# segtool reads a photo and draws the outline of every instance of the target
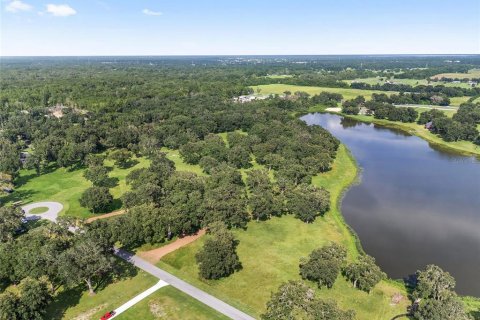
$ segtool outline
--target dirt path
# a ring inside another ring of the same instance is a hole
[[[148,251],[138,252],[137,255],[151,263],[155,264],[164,256],[196,240],[205,234],[205,229],[201,229],[197,234],[180,238],[173,242],[169,244],[159,248]]]
[[[101,219],[107,218],[124,214],[125,212],[125,210],[123,209],[115,211],[105,214],[104,214],[97,216],[89,218],[85,221],[88,223],[90,223],[96,220]]]

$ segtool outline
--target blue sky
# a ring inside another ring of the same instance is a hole
[[[0,54],[4,56],[27,55],[152,55],[299,54],[393,54],[480,53],[480,0],[340,0],[324,1],[244,0],[240,1],[226,0],[98,0],[0,0],[1,8]]]

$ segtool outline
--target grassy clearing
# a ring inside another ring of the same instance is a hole
[[[229,319],[221,314],[200,302],[192,298],[180,291],[170,286],[167,286],[160,289],[117,317],[118,320],[135,320],[139,319],[146,320],[164,319],[179,320],[190,320]]]
[[[184,162],[181,157],[178,150],[174,150],[164,147],[160,150],[167,154],[167,158],[174,162],[177,171],[184,171],[193,172],[200,176],[204,176],[205,174],[202,169],[199,165],[191,165]]]
[[[438,74],[432,77],[433,78],[441,79],[442,78],[452,78],[465,79],[480,78],[480,69],[472,69],[467,72],[469,73],[446,73]]]
[[[367,90],[354,89],[348,88],[330,88],[326,87],[304,86],[293,85],[283,84],[269,84],[265,85],[252,86],[252,88],[256,93],[258,88],[260,90],[260,94],[264,95],[267,94],[283,94],[286,90],[294,93],[298,91],[302,91],[312,95],[318,94],[322,92],[338,93],[343,95],[344,99],[352,99],[362,94],[367,100],[371,98],[372,93],[382,93],[391,94],[396,92],[387,91]]]
[[[6,202],[12,202],[21,200],[25,203],[41,201],[56,201],[62,203],[64,207],[60,214],[84,218],[95,216],[86,209],[80,206],[79,200],[83,191],[90,187],[92,184],[83,177],[84,169],[69,170],[64,168],[58,168],[44,174],[37,176],[34,170],[21,170],[19,176],[16,181],[16,188],[14,192],[3,199]],[[118,204],[120,196],[124,194],[128,187],[125,182],[125,178],[128,173],[135,169],[148,166],[149,162],[146,158],[135,158],[136,164],[128,169],[121,169],[113,165],[111,161],[105,161],[105,165],[113,169],[109,173],[110,177],[118,179],[118,184],[110,190]]]
[[[41,201],[56,201],[62,203],[64,207],[60,214],[84,218],[95,216],[85,208],[81,207],[79,201],[82,193],[92,184],[83,177],[84,168],[74,170],[70,170],[63,168],[58,168],[44,174],[37,176],[34,170],[21,170],[16,182],[17,187],[13,193],[4,197],[1,201],[12,202],[21,200],[25,203]],[[116,207],[111,209],[119,209],[120,202],[119,199],[129,188],[125,181],[126,176],[133,170],[141,168],[148,167],[150,162],[145,158],[141,157],[139,158],[134,158],[135,165],[126,169],[121,169],[115,166],[111,160],[105,160],[105,165],[113,169],[109,173],[109,177],[118,179],[117,185],[110,190],[115,200]],[[188,171],[197,173],[199,175],[204,175],[200,167],[187,164],[183,162],[179,154],[178,150],[172,150],[165,148],[161,150],[167,153],[167,157],[174,162],[178,171]],[[42,213],[40,212],[31,212],[34,213]]]
[[[164,257],[158,265],[206,291],[254,316],[258,317],[265,309],[265,304],[269,300],[271,292],[276,290],[282,282],[292,279],[299,279],[298,270],[299,259],[308,255],[313,249],[324,245],[332,241],[341,243],[348,248],[348,260],[353,260],[358,254],[354,238],[344,223],[340,214],[339,203],[343,190],[355,181],[357,172],[356,164],[342,144],[332,171],[315,177],[312,183],[327,187],[331,192],[332,208],[325,216],[310,224],[306,224],[288,215],[280,218],[274,218],[265,222],[249,222],[247,230],[233,230],[240,242],[238,250],[243,269],[227,278],[215,281],[207,281],[199,278],[194,256],[204,242],[203,238]],[[405,294],[405,290],[386,281],[379,284],[370,295],[354,288],[340,276],[332,289],[316,290],[324,298],[337,300],[342,308],[352,308],[356,310],[358,319],[388,319],[405,312],[406,302],[394,307],[389,305],[391,297],[396,291]]]
[[[461,97],[451,97],[450,100],[450,105],[455,106],[459,106],[463,103],[467,102],[470,98],[471,97],[465,96]]]

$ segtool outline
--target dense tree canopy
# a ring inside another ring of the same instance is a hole
[[[472,319],[466,314],[464,305],[458,298],[454,291],[455,285],[455,279],[449,273],[444,271],[439,267],[435,265],[429,265],[423,270],[417,271],[417,283],[413,292],[413,297],[419,300],[419,304],[414,313],[414,319],[423,320],[431,319],[434,320],[440,319],[451,320],[457,319],[464,320]]]
[[[231,232],[227,230],[226,226],[221,223],[217,222],[210,228],[211,232],[211,237],[207,238],[201,251],[197,253],[196,258],[199,268],[200,276],[206,279],[217,279],[228,276],[241,268],[241,264],[237,255],[236,250],[238,243]]]
[[[332,243],[332,244],[322,247],[311,252],[308,259],[300,263],[300,273],[303,279],[306,279],[317,282],[319,287],[325,286],[331,288],[340,272],[346,257],[346,249],[338,244]]]
[[[375,259],[368,255],[364,255],[359,257],[358,261],[350,264],[344,269],[344,273],[347,278],[352,282],[354,287],[358,288],[365,291],[370,292],[376,284],[386,277],[386,276],[375,263]]]

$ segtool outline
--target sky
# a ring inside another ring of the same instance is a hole
[[[21,0],[0,0],[0,56],[71,56],[94,55],[213,55],[364,54],[480,54],[480,0],[290,0],[155,0]]]

